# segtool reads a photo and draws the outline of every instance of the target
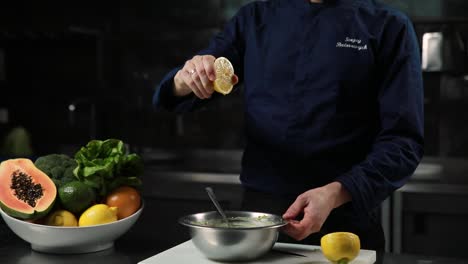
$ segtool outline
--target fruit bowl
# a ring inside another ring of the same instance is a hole
[[[107,249],[113,247],[114,241],[129,230],[141,215],[144,205],[142,202],[140,209],[132,215],[123,219],[111,223],[91,226],[79,227],[62,227],[50,226],[32,223],[17,219],[10,216],[0,209],[0,213],[8,226],[14,233],[27,242],[31,244],[31,248],[36,251],[49,253],[64,254],[71,254],[95,252]]]

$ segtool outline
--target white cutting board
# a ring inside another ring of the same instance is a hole
[[[307,256],[307,257],[296,256],[274,252],[269,252],[264,256],[254,261],[241,263],[258,264],[275,264],[273,263],[282,264],[331,264],[323,255],[319,246],[282,243],[275,243],[274,248],[279,250],[297,253]],[[201,252],[196,249],[191,240],[190,240],[179,245],[162,252],[154,256],[139,262],[139,264],[203,264],[224,263],[207,259]],[[376,252],[371,250],[361,250],[359,256],[350,264],[373,264],[376,260]]]

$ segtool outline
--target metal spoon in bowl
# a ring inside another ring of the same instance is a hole
[[[221,206],[217,200],[213,190],[211,187],[206,187],[205,190],[207,191],[208,195],[215,206],[217,210],[220,214],[222,217],[224,221],[227,225],[229,227],[231,226],[229,221]]]

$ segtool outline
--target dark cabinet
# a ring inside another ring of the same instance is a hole
[[[463,242],[468,234],[468,186],[464,185],[429,183],[409,183],[396,192],[393,197],[394,230],[393,233],[393,251],[397,253],[405,253],[436,256],[457,257],[464,258],[468,257],[468,252],[466,246]]]
[[[178,223],[178,219],[185,215],[216,210],[205,191],[205,187],[209,186],[213,188],[219,201],[225,210],[234,210],[239,209],[242,195],[242,190],[237,174],[219,173],[209,173],[162,171],[153,170],[148,168],[143,178],[144,183],[143,196],[145,200],[151,200],[151,207],[146,208],[139,224],[150,227],[154,225],[154,229],[159,233],[154,235],[156,239],[159,237],[165,240],[166,245],[174,246],[190,239],[187,228]]]

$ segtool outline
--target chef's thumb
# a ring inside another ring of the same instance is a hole
[[[237,84],[239,80],[238,76],[234,74],[231,79],[231,81],[232,85],[236,85]]]

